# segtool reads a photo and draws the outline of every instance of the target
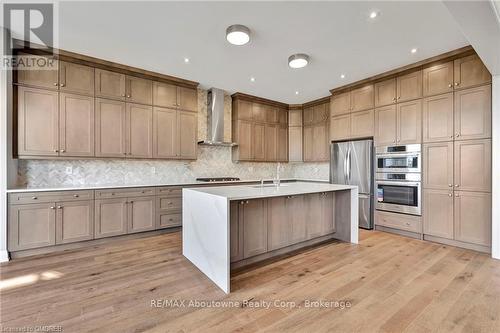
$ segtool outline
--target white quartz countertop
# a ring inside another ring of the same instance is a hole
[[[6,193],[42,192],[49,191],[59,191],[82,190],[89,190],[112,189],[126,188],[149,187],[174,186],[194,186],[203,185],[230,184],[235,184],[251,182],[260,182],[260,179],[248,179],[246,180],[213,182],[205,182],[193,180],[181,181],[164,182],[141,184],[108,184],[94,185],[90,184],[86,185],[74,185],[51,187],[22,187],[7,189]],[[291,182],[296,181],[307,182],[328,183],[328,180],[298,179],[289,178],[291,179],[282,179],[283,182]],[[272,182],[272,179],[264,179],[265,182]]]
[[[335,184],[299,181],[298,182],[284,183],[279,187],[275,187],[274,185],[267,184],[263,187],[258,184],[244,185],[224,187],[225,186],[215,187],[205,187],[185,189],[182,191],[196,191],[212,195],[226,198],[229,200],[242,200],[259,198],[272,197],[286,196],[313,193],[349,190],[357,188],[357,186]]]

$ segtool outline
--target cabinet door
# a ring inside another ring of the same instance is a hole
[[[196,159],[197,155],[197,114],[192,112],[179,111],[178,116],[179,122],[178,126],[179,138],[179,157],[187,159]]]
[[[268,161],[276,161],[277,159],[277,149],[278,129],[278,125],[266,124],[265,127],[265,160]]]
[[[453,190],[437,190],[425,189],[423,192],[423,212],[424,234],[450,239],[454,239],[454,217]]]
[[[155,107],[153,109],[153,158],[175,158],[178,153],[177,111],[174,109]]]
[[[288,110],[284,109],[279,109],[278,112],[278,116],[279,124],[282,125],[287,125],[288,123]]]
[[[455,92],[455,111],[454,116],[455,138],[457,140],[461,140],[487,138],[491,138],[491,115],[492,111],[491,102],[491,85],[487,85],[479,87]]]
[[[10,206],[8,233],[9,234],[8,243],[8,247],[9,251],[15,251],[41,247],[55,245],[55,203],[47,203],[45,204],[40,204],[14,205]]]
[[[25,155],[38,156],[58,156],[59,144],[58,140],[59,134],[59,121],[58,92],[52,91],[23,87],[18,87],[18,154],[21,156]]]
[[[244,232],[243,243],[244,258],[250,257],[267,252],[268,237],[267,232],[267,199],[255,199],[246,201],[240,211],[240,218],[242,218]]]
[[[126,198],[119,198],[117,199],[113,199],[95,200],[95,238],[100,238],[126,234],[127,232],[128,204]]]
[[[237,115],[237,119],[246,120],[252,120],[252,102],[250,102],[242,100],[238,100],[236,106]]]
[[[345,93],[335,94],[331,97],[330,108],[330,112],[331,116],[341,115],[349,113],[351,108],[350,92],[343,92]]]
[[[398,103],[423,97],[422,96],[422,71],[419,70],[408,74],[397,77],[396,83],[397,87],[397,96],[396,98]]]
[[[60,202],[56,204],[57,211],[56,220],[56,244],[62,244],[81,241],[90,240],[94,238],[94,201],[74,201],[72,202]]]
[[[240,201],[231,201],[230,206],[230,261],[233,262],[243,259],[243,226],[242,222],[243,220],[239,218],[240,206]]]
[[[379,146],[382,145],[390,145],[396,143],[396,138],[397,134],[396,123],[397,114],[396,109],[396,105],[392,105],[384,107],[375,110],[375,144]]]
[[[350,125],[351,129],[350,137],[352,138],[373,137],[374,133],[374,110],[370,110],[368,111],[364,111],[353,113],[351,113]]]
[[[455,238],[456,240],[480,245],[489,246],[491,245],[491,212],[492,198],[490,193],[467,192],[455,191]]]
[[[313,161],[313,149],[314,145],[313,136],[313,126],[305,126],[303,129],[303,155],[304,161]]]
[[[127,94],[126,96],[127,102],[145,104],[152,105],[152,81],[150,80],[138,78],[137,77],[127,76],[126,81],[126,88]]]
[[[423,142],[437,142],[453,140],[454,135],[453,112],[453,93],[449,93],[447,94],[434,96],[423,99]]]
[[[59,73],[60,91],[82,94],[92,96],[94,95],[94,88],[95,76],[94,67],[86,66],[62,61],[58,64],[60,65]]]
[[[174,108],[177,107],[178,102],[177,101],[177,86],[169,84],[154,81],[153,84],[153,105],[157,106]]]
[[[373,84],[371,84],[366,86],[352,90],[351,93],[351,112],[361,111],[374,108],[374,88]]]
[[[278,132],[277,153],[277,160],[283,162],[287,162],[288,160],[288,129],[286,126],[280,125],[278,128]]]
[[[305,218],[308,222],[307,223],[307,239],[315,238],[321,236],[323,232],[322,208],[321,195],[320,193],[314,193],[305,195]]]
[[[317,161],[324,161],[328,159],[327,135],[327,128],[326,123],[322,123],[314,125],[313,130],[313,159]]]
[[[375,106],[378,107],[397,103],[396,102],[396,92],[397,94],[396,85],[396,78],[392,78],[387,80],[375,83],[374,87],[375,101]]]
[[[290,163],[291,162],[301,162],[302,160],[302,127],[298,126],[293,126],[295,127],[289,127],[289,134],[288,132],[289,140],[289,150],[288,154]]]
[[[423,185],[424,189],[439,189],[444,190],[453,188],[454,149],[453,142],[441,142],[439,143],[429,143],[423,145],[423,171],[422,169],[423,177]]]
[[[252,160],[252,123],[247,121],[239,120],[234,123],[233,140],[239,145],[235,148],[237,152],[237,160]]]
[[[255,121],[261,122],[265,122],[266,120],[266,115],[268,106],[263,104],[257,103],[253,102],[255,103],[252,103],[252,119]]]
[[[124,100],[126,96],[126,79],[125,75],[118,73],[99,69],[95,69],[95,92],[96,96],[115,99]]]
[[[58,89],[58,77],[59,73],[58,68],[58,60],[50,59],[47,61],[51,61],[53,65],[51,70],[46,69],[36,70],[18,70],[14,72],[17,76],[17,83],[36,87],[45,88],[49,88]],[[32,58],[34,56],[20,53],[21,58],[27,57],[26,59]]]
[[[127,233],[132,233],[150,230],[155,230],[155,197],[151,196],[152,197],[141,197],[129,198],[128,210],[128,224]]]
[[[313,108],[313,122],[316,123],[325,121],[327,119],[326,104],[318,104],[320,105],[315,105]]]
[[[466,88],[491,82],[491,75],[488,70],[484,65],[478,55],[471,55],[466,57],[457,59],[454,62],[454,81],[455,89]]]
[[[266,118],[266,122],[271,123],[278,123],[279,121],[279,112],[277,107],[270,107],[267,109]]]
[[[321,235],[325,235],[333,233],[335,230],[335,194],[332,192],[325,192],[320,194],[321,206]]]
[[[303,117],[304,125],[308,125],[313,123],[314,121],[314,111],[313,107],[308,107],[310,108],[305,108],[303,111]]]
[[[453,90],[453,61],[450,62],[434,65],[423,69],[423,96],[430,96],[449,92]]]
[[[94,156],[94,130],[95,126],[94,97],[72,94],[60,93],[59,145],[60,156]]]
[[[307,223],[305,213],[305,195],[298,195],[289,197],[286,202],[286,207],[289,224],[290,244],[295,244],[307,240]]]
[[[478,191],[491,192],[491,140],[487,139],[488,140],[479,140],[457,141],[455,143],[455,182],[454,182],[456,189],[467,191]]]
[[[127,103],[126,108],[127,106],[127,145],[128,147],[127,156],[135,158],[151,158],[153,150],[152,137],[153,139],[153,124],[152,107],[150,106],[135,104],[131,104]]]
[[[286,202],[286,197],[276,197],[268,199],[268,250],[270,251],[278,249],[290,245],[289,222],[287,211]]]
[[[97,98],[95,101],[95,112],[96,120],[95,135],[96,145],[95,152],[96,156],[107,157],[126,157],[127,149],[126,144],[127,114],[125,104],[124,102],[110,100]]]
[[[331,118],[330,125],[330,140],[334,141],[341,140],[349,139],[351,135],[351,117],[348,113],[347,115],[337,116]]]
[[[198,112],[198,94],[197,89],[188,88],[182,87],[178,87],[178,99],[179,103],[178,106],[183,110]]]
[[[300,109],[292,109],[294,110],[289,110],[288,114],[289,116],[288,125],[291,126],[302,126],[302,110]]]
[[[397,144],[415,144],[421,143],[422,103],[421,99],[398,104],[397,105]]]
[[[260,124],[254,123],[252,126],[252,151],[253,159],[262,161],[265,160],[265,126],[264,124]]]

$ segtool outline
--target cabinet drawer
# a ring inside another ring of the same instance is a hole
[[[91,200],[94,198],[93,191],[89,190],[83,191],[65,191],[43,192],[16,193],[9,195],[9,200],[10,204],[19,204],[42,203],[64,201]]]
[[[157,200],[157,209],[159,210],[166,211],[170,211],[174,210],[178,211],[182,209],[182,198],[180,197],[158,197]]]
[[[378,225],[392,228],[414,232],[421,233],[421,217],[395,213],[376,211],[375,214],[375,224]]]
[[[156,224],[156,229],[166,228],[170,227],[181,226],[182,224],[182,213],[166,214],[159,213],[158,215],[157,213]]]
[[[96,199],[99,198],[121,198],[135,196],[133,197],[140,196],[150,196],[155,194],[155,191],[153,187],[148,187],[146,188],[137,188],[123,189],[119,189],[99,190],[95,191],[95,195]]]
[[[157,195],[168,196],[173,196],[177,197],[178,196],[182,196],[182,187],[157,187],[156,189],[156,193]]]

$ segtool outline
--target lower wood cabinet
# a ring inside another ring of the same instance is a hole
[[[455,240],[486,246],[491,246],[491,212],[492,198],[490,193],[469,192],[461,191],[455,191],[454,203],[455,231],[454,229]]]
[[[68,202],[56,203],[56,244],[62,244],[80,241],[90,240],[94,238],[94,201],[74,201]]]
[[[375,225],[391,228],[420,234],[422,229],[422,217],[418,216],[388,212],[384,211],[375,211]]]
[[[137,197],[135,198],[129,198],[128,210],[128,224],[127,233],[132,233],[146,231],[155,229],[155,197]]]
[[[423,226],[424,234],[449,239],[453,239],[454,233],[454,215],[453,190],[440,190],[424,189],[423,192]]]
[[[309,194],[305,196],[305,218],[307,222],[307,239],[311,239],[329,234],[335,232],[335,206],[334,193],[330,192],[322,192],[324,193]]]
[[[128,226],[128,198],[117,198],[115,199],[111,199],[95,200],[95,238],[101,238],[126,234]]]
[[[287,201],[286,197],[276,197],[268,199],[268,221],[267,225],[268,231],[268,248],[270,251],[273,250],[288,246],[290,242],[289,214],[287,214]]]
[[[253,199],[253,200],[240,201],[239,217],[242,221],[244,233],[243,234],[243,254],[244,258],[250,257],[267,252],[268,248],[267,206],[268,202],[267,199]]]

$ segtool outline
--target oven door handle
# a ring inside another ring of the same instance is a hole
[[[376,155],[377,159],[384,158],[391,158],[408,157],[412,158],[416,157],[419,158],[421,154],[419,153],[413,153],[409,154],[401,153],[389,153],[387,154],[380,154]]]
[[[421,186],[421,182],[408,182],[390,181],[378,181],[377,179],[376,184],[379,185],[388,185],[407,186],[414,186],[419,187]]]

